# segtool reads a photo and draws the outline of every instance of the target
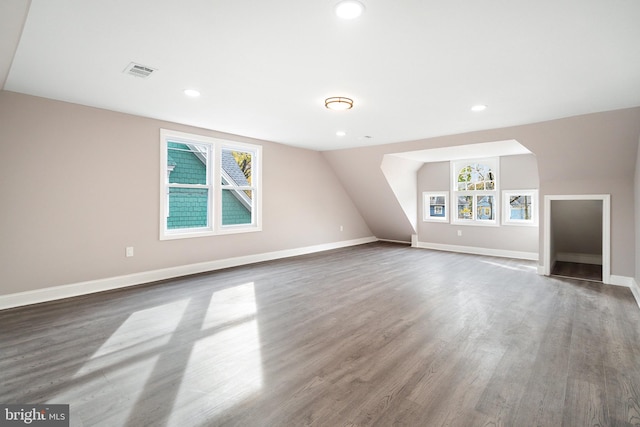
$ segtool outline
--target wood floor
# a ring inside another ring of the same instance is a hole
[[[629,289],[590,282],[538,276],[532,262],[431,251],[383,242],[227,270],[135,288],[0,312],[0,403],[69,403],[72,426],[471,426],[640,426],[640,311]]]
[[[551,274],[557,276],[602,282],[602,265],[589,264],[557,261],[554,265]]]

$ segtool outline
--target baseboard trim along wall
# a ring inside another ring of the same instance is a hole
[[[600,254],[569,253],[558,252],[556,257],[556,261],[578,263],[585,264],[602,265],[602,255]]]
[[[414,247],[437,250],[462,253],[509,258],[522,259],[536,261],[539,259],[538,253],[532,252],[515,251],[477,247],[462,246],[424,242],[415,242]]]
[[[319,252],[379,241],[375,236],[363,238],[272,252],[237,257],[174,267],[138,273],[47,288],[5,295],[0,295],[0,310],[89,294],[149,283],[183,276],[250,264]]]
[[[636,281],[634,280],[636,279],[631,278],[631,283],[632,281],[630,288],[634,296],[639,308],[640,308],[640,287]]]
[[[640,287],[636,281],[633,277],[611,275],[609,284],[618,286],[629,287],[640,309]]]

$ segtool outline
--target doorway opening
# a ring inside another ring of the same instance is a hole
[[[545,212],[544,251],[545,257],[544,274],[602,282],[606,284],[610,283],[610,195],[554,195],[545,197]]]

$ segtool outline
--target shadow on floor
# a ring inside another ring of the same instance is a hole
[[[602,266],[600,265],[565,262],[557,261],[554,266],[551,275],[556,276],[580,279],[581,280],[586,280],[602,282]]]

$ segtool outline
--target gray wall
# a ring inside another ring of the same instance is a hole
[[[446,223],[422,222],[422,202],[419,209],[418,242],[465,246],[534,253],[538,253],[538,226],[474,226]],[[500,158],[499,179],[499,190],[514,190],[537,189],[539,184],[537,164],[534,154],[524,155],[505,156]],[[423,191],[449,191],[451,205],[450,162],[425,163],[418,173],[418,196],[421,201]],[[462,231],[462,236],[457,235],[458,230]]]
[[[319,152],[217,133],[212,131],[8,92],[0,90],[0,201],[0,295],[222,259],[370,237],[372,233],[326,161]],[[159,241],[159,209],[160,127],[263,145],[263,231],[239,234]],[[134,258],[125,258],[125,246],[135,246]]]
[[[562,261],[572,261],[577,256],[584,255],[582,262],[593,263],[598,262],[588,262],[590,255],[602,255],[602,243],[603,239],[602,232],[603,202],[599,200],[551,200],[551,238],[553,242],[553,251],[550,258]]]
[[[615,275],[634,277],[635,270],[634,177],[640,130],[640,107],[579,116],[539,123],[446,136],[394,144],[323,152],[375,235],[380,238],[409,241],[412,233],[412,228],[385,180],[380,167],[384,154],[513,139],[517,140],[526,147],[536,156],[540,182],[539,200],[543,201],[545,195],[573,194],[610,194],[612,206],[611,255],[611,273]],[[541,209],[538,237],[538,251],[540,259],[544,260],[543,245],[544,213]]]

